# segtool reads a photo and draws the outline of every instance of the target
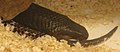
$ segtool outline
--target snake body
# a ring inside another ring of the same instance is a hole
[[[30,7],[26,10],[17,15],[16,17],[11,20],[15,22],[16,22],[17,25],[13,25],[22,30],[29,30],[29,32],[33,31],[31,32],[38,34],[34,37],[43,36],[45,34],[47,34],[51,36],[53,36],[58,40],[59,40],[63,39],[68,41],[68,44],[72,45],[77,42],[80,42],[82,46],[86,47],[92,45],[96,45],[100,43],[105,41],[110,38],[116,30],[118,28],[116,27],[107,34],[101,37],[91,40],[87,40],[87,39],[89,35],[85,27],[83,27],[83,26],[76,23],[70,19],[66,16],[53,11],[46,8],[40,6],[36,4],[32,3]],[[24,28],[17,27],[20,26],[17,24],[21,24],[19,25],[26,27]],[[14,31],[16,30],[15,28]],[[29,28],[26,28],[27,27]],[[106,40],[105,39],[106,37]]]

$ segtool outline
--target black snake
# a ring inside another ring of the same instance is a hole
[[[36,4],[32,3],[30,7],[26,10],[22,12],[14,18],[12,20],[8,21],[4,21],[1,23],[4,23],[6,27],[6,24],[10,24],[15,26],[14,30],[13,31],[13,32],[17,32],[16,31],[20,34],[26,33],[23,31],[27,31],[31,33],[27,33],[26,32],[27,36],[31,36],[34,39],[38,37],[42,36],[46,34],[48,34],[48,35],[56,37],[57,40],[59,40],[63,39],[68,41],[68,44],[72,45],[77,42],[80,42],[82,46],[86,47],[92,45],[96,45],[100,43],[105,41],[111,37],[116,30],[117,28],[117,26],[107,34],[101,37],[95,39],[89,40],[87,40],[87,39],[89,35],[85,27],[82,26],[76,23],[70,19],[66,16],[55,12],[40,6]],[[16,24],[13,24],[14,23]]]

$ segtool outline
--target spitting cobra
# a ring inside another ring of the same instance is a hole
[[[27,33],[27,35],[32,37],[34,39],[36,38],[44,35],[47,34],[51,36],[54,36],[59,42],[62,39],[66,40],[67,42],[68,40],[68,44],[71,45],[72,45],[77,42],[81,42],[80,43],[83,47],[87,47],[93,45],[97,45],[108,40],[115,32],[117,30],[118,26],[117,26],[110,31],[110,32],[105,35],[95,39],[89,40],[87,40],[87,39],[89,35],[86,29],[86,28],[81,25],[78,24],[70,19],[66,16],[62,14],[60,14],[49,9],[43,7],[36,4],[32,3],[28,9],[22,12],[16,16],[16,17],[9,21],[5,21],[1,22],[4,23],[5,27],[7,23],[8,25],[8,23],[15,26],[14,30],[12,31],[15,32],[17,31],[19,34],[24,33],[23,31],[27,31],[32,33]]]

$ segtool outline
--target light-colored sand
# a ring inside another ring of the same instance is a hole
[[[23,38],[26,36],[22,35],[24,36],[20,36],[16,33],[11,32],[10,29],[14,28],[13,27],[8,25],[7,27],[4,27],[3,24],[0,23],[0,52],[116,52],[120,51],[115,49],[109,48],[109,47],[104,45],[104,44],[100,46],[97,46],[85,48],[81,47],[82,46],[78,43],[74,45],[76,46],[71,47],[68,45],[66,41],[62,40],[60,41],[62,42],[58,42],[55,38],[48,35],[43,36],[38,38],[34,40],[32,40],[29,38]]]
[[[105,34],[110,31],[110,30],[116,26],[119,26],[118,30],[115,33],[107,42],[101,44],[101,45],[93,47],[86,48],[82,48],[79,43],[77,44],[76,45],[76,46],[72,47],[68,46],[66,41],[63,41],[59,42],[53,37],[48,36],[48,35],[40,37],[35,40],[31,40],[28,38],[24,38],[24,36],[20,36],[16,33],[13,33],[9,30],[10,26],[9,26],[5,28],[1,23],[0,26],[0,52],[119,52],[120,50],[120,41],[119,37],[120,33],[120,16],[120,1],[118,0],[36,0],[36,3],[40,5],[63,14],[66,15],[73,20],[78,23],[84,26],[88,31],[90,35],[88,39],[93,39],[101,36]]]

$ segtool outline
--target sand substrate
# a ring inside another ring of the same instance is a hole
[[[108,47],[107,47],[104,45],[99,46],[95,46],[87,48],[80,47],[82,46],[78,43],[74,45],[76,46],[70,47],[71,46],[67,44],[67,41],[63,40],[60,41],[62,42],[58,42],[55,38],[48,35],[43,36],[38,38],[34,40],[32,40],[29,38],[25,38],[25,35],[21,36],[19,34],[11,32],[10,30],[13,29],[13,26],[8,25],[7,27],[4,27],[4,25],[0,23],[0,52],[112,52],[117,51],[119,50],[112,49]]]
[[[16,33],[11,32],[10,29],[14,28],[10,26],[4,27],[3,24],[0,23],[0,52],[119,52],[120,50],[120,38],[119,40],[120,34],[120,20],[120,1],[118,0],[36,0],[35,4],[36,3],[40,5],[45,7],[62,14],[66,15],[71,19],[79,24],[83,25],[88,31],[89,33],[90,34],[88,39],[93,39],[101,36],[104,35],[114,28],[115,26],[119,26],[118,29],[112,37],[106,42],[101,44],[102,45],[94,46],[86,48],[81,47],[79,43],[75,44],[75,46],[71,47],[67,44],[67,41],[61,40],[61,42],[56,41],[56,39],[55,38],[48,35],[43,36],[38,38],[34,40],[32,40],[28,38],[23,38],[26,36],[21,36]]]

